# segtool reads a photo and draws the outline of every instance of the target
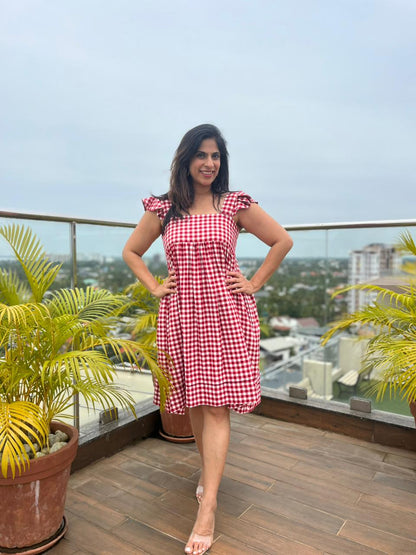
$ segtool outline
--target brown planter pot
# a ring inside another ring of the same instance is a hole
[[[159,432],[162,437],[167,440],[176,443],[190,443],[195,441],[193,433],[188,409],[185,409],[185,414],[183,415],[169,413],[165,411],[160,413],[161,416],[162,428]]]
[[[52,432],[59,428],[70,436],[67,446],[56,452],[41,458],[32,460],[29,469],[13,479],[9,477],[5,479],[0,474],[0,553],[11,552],[33,554],[45,551],[62,538],[66,530],[66,523],[64,517],[64,508],[71,464],[75,457],[78,445],[78,432],[76,428],[59,422],[52,422],[51,427]]]

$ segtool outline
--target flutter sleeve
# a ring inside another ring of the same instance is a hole
[[[240,191],[236,193],[235,193],[232,205],[232,215],[235,215],[239,210],[244,209],[248,209],[252,203],[258,204],[257,203],[257,201],[256,201],[249,195],[241,191]]]
[[[156,197],[149,197],[142,200],[145,211],[155,212],[160,219],[163,220],[169,208],[169,201],[162,201]]]

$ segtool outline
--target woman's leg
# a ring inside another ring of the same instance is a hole
[[[217,495],[224,469],[229,444],[230,426],[229,409],[225,407],[216,407],[202,406],[197,408],[196,415],[196,434],[200,433],[199,439],[201,447],[204,494],[200,504],[196,521],[191,535],[185,549],[186,553],[204,553],[212,543],[215,520],[215,512],[217,505]],[[195,409],[190,409],[191,415]],[[198,439],[197,444],[199,449]]]
[[[192,427],[193,432],[197,446],[201,459],[201,472],[196,493],[197,498],[199,503],[202,499],[203,477],[204,472],[203,465],[203,445],[202,441],[203,421],[203,407],[199,406],[190,409],[189,411]]]

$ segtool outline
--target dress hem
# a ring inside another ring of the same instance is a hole
[[[215,408],[225,407],[234,412],[238,414],[247,414],[253,412],[256,407],[261,403],[261,399],[252,404],[242,405],[233,405],[235,406],[227,405],[210,405],[202,403],[193,405],[193,406],[184,405],[182,409],[177,409],[179,410],[172,411],[167,408],[166,407],[165,411],[170,414],[185,415],[185,409],[190,408],[194,408],[200,406],[207,406]],[[160,408],[160,405],[156,402],[153,403]]]

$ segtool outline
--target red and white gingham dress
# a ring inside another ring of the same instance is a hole
[[[203,405],[216,406],[226,406],[239,413],[251,412],[260,401],[259,344],[260,334],[257,310],[254,296],[246,294],[232,294],[226,287],[227,272],[239,270],[235,252],[239,229],[233,218],[238,210],[247,209],[254,200],[244,192],[233,192],[228,194],[224,200],[220,213],[188,216],[170,221],[163,236],[163,241],[169,270],[175,270],[177,278],[177,293],[166,296],[161,299],[159,311],[157,337],[160,366],[167,366],[166,353],[172,358],[174,369],[172,373],[174,388],[167,402],[166,410],[171,413],[183,414],[186,408]],[[171,206],[170,200],[162,201],[152,197],[143,200],[145,210],[155,212],[162,221]],[[155,383],[154,402],[158,405],[160,400],[158,387]]]

